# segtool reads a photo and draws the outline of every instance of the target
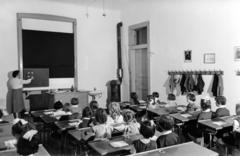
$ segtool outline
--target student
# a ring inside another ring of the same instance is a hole
[[[159,99],[159,93],[157,92],[153,92],[152,95],[153,98],[155,103],[157,104],[161,104],[160,100]]]
[[[89,108],[88,106],[84,108],[82,114],[82,123],[79,124],[79,128],[82,128],[89,127],[92,121],[93,114],[90,108],[90,106]]]
[[[131,98],[131,103],[134,105],[139,105],[140,103],[138,99],[138,97],[136,93],[137,92],[131,92],[130,96]]]
[[[124,135],[130,135],[139,134],[140,124],[136,121],[135,117],[135,113],[131,110],[127,109],[123,111],[123,119],[126,124],[126,126],[124,128]]]
[[[210,119],[212,118],[211,103],[210,98],[208,97],[201,99],[200,103],[201,107],[201,111],[200,114],[199,114],[197,119],[200,120],[205,120]]]
[[[167,101],[168,99],[167,105],[166,103],[165,107],[173,107],[177,106],[176,100],[176,96],[174,94],[170,93],[169,95],[168,93]]]
[[[222,146],[226,146],[228,147],[228,151],[229,155],[231,153],[232,156],[239,156],[240,154],[240,116],[240,103],[239,103],[237,104],[236,105],[236,114],[238,116],[234,119],[233,124],[233,131],[228,134],[230,135],[227,135],[221,139],[218,139],[217,145],[218,149],[220,152],[225,151],[225,147]]]
[[[70,102],[71,108],[71,112],[77,116],[79,117],[77,118],[81,117],[81,115],[80,111],[83,111],[79,109],[79,102],[78,98],[74,98],[76,97],[72,98]]]
[[[62,121],[67,120],[80,119],[81,117],[80,113],[76,112],[78,111],[73,111],[74,109],[70,103],[66,103],[63,105],[63,109],[62,109],[65,114],[62,115],[59,120]]]
[[[93,114],[94,117],[97,110],[99,107],[99,105],[97,101],[94,100],[90,102],[90,107]]]
[[[147,108],[154,109],[156,108],[157,104],[155,101],[153,96],[152,95],[148,95],[147,98]]]
[[[179,138],[177,134],[173,132],[174,122],[174,121],[171,117],[166,115],[163,115],[159,118],[158,118],[156,122],[157,128],[161,133],[161,134],[157,140],[157,144],[158,148],[160,148],[177,144],[179,143]]]
[[[109,124],[124,123],[123,118],[122,114],[121,116],[121,111],[119,103],[115,102],[113,102],[109,104],[108,108],[109,114],[111,116],[108,116],[107,123]]]
[[[198,108],[195,103],[196,99],[196,96],[192,93],[188,93],[186,97],[187,97],[187,101],[188,103],[187,107],[186,112],[193,112],[197,110]]]
[[[154,136],[155,132],[155,125],[151,124],[153,123],[149,121],[143,121],[145,122],[141,123],[140,129],[140,133],[143,137],[143,139],[137,140],[133,142],[134,147],[136,152],[138,153],[140,152],[152,150],[157,148],[157,146],[156,142],[151,139]]]
[[[206,98],[201,99],[200,103],[201,107],[201,111],[197,116],[197,121],[202,120],[212,119],[211,102],[209,97],[204,97]],[[202,137],[202,130],[199,129],[197,125],[197,122],[192,123],[194,124],[189,125],[188,130],[190,138],[198,138]]]
[[[9,122],[2,119],[3,115],[3,112],[1,108],[0,111],[0,124],[8,123]]]
[[[32,129],[28,122],[22,119],[16,119],[14,124],[12,127],[12,133],[14,137],[15,137],[17,142],[16,143],[17,153],[21,155],[28,156],[33,155],[33,154],[38,152],[38,150],[40,142],[40,138],[37,131],[34,129]]]
[[[230,116],[230,112],[226,107],[226,98],[223,96],[217,96],[215,99],[216,103],[217,108],[218,107],[216,111],[213,115],[213,118],[228,116]]]
[[[111,138],[112,130],[113,132],[113,127],[111,127],[111,126],[107,124],[107,114],[105,110],[101,108],[97,109],[97,110],[95,114],[96,125],[92,127],[93,131],[95,134],[95,141],[96,139]]]

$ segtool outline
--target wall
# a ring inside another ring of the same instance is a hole
[[[169,0],[132,0],[123,8],[122,15],[122,19],[124,27],[124,51],[125,77],[123,85],[126,94],[123,95],[124,99],[129,99],[128,85],[129,81],[128,76],[128,37],[128,26],[146,21],[150,21],[150,44],[151,66],[151,91],[159,91],[161,99],[166,100],[166,96],[164,84],[168,77],[167,72],[169,70],[181,70],[186,69],[199,70],[208,69],[206,70],[222,69],[224,72],[224,94],[227,98],[227,104],[232,114],[235,112],[235,104],[240,101],[240,96],[238,92],[240,89],[240,77],[235,75],[235,71],[239,68],[240,62],[234,62],[234,46],[240,46],[240,1],[234,0],[225,1],[225,0]],[[216,53],[216,64],[203,64],[203,54],[211,52]],[[192,49],[192,63],[184,63],[183,54],[186,49]],[[204,76],[205,86],[204,97],[207,92],[212,76]],[[181,96],[177,98],[180,104],[185,104],[186,100],[184,96]],[[214,101],[212,98],[213,105],[215,105]],[[201,96],[198,96],[198,101]]]
[[[107,17],[102,17],[102,5],[97,1],[91,1],[92,5],[88,3],[89,17],[86,17],[86,4],[81,1],[61,1],[39,0],[10,0],[12,1],[5,0],[1,0],[0,5],[0,72],[0,107],[5,107],[5,99],[7,90],[6,83],[8,78],[7,76],[8,72],[18,68],[17,36],[16,17],[16,13],[20,12],[49,14],[69,17],[77,19],[77,35],[78,43],[77,41],[78,51],[78,73],[79,79],[78,88],[86,90],[91,90],[95,87],[98,89],[103,91],[103,96],[99,101],[104,107],[107,96],[107,89],[105,85],[108,81],[116,78],[116,62],[117,58],[116,37],[116,25],[120,20],[120,12],[115,9],[111,9],[113,3],[107,4],[105,5]]]

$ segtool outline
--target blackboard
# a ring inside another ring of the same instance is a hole
[[[24,68],[23,71],[23,79],[28,79],[32,77],[33,77],[33,79],[31,83],[29,84],[24,85],[24,88],[35,87],[48,87],[49,85],[49,69],[47,68]]]
[[[74,35],[73,33],[53,32],[47,31],[27,30],[23,29],[22,31],[23,59],[23,68],[49,68],[49,78],[73,78],[74,76]]]

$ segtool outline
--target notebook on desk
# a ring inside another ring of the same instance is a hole
[[[129,146],[129,144],[124,141],[113,141],[109,143],[111,144],[110,145],[115,148],[126,147],[124,146]]]

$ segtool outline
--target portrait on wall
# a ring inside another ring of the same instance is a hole
[[[207,64],[214,64],[216,60],[215,61],[216,57],[215,59],[215,53],[205,53],[204,56],[204,63]]]
[[[235,48],[234,46],[235,55],[234,53],[235,61],[240,61],[240,46],[236,46]]]
[[[185,50],[184,53],[184,62],[192,62],[192,51],[190,50]]]

